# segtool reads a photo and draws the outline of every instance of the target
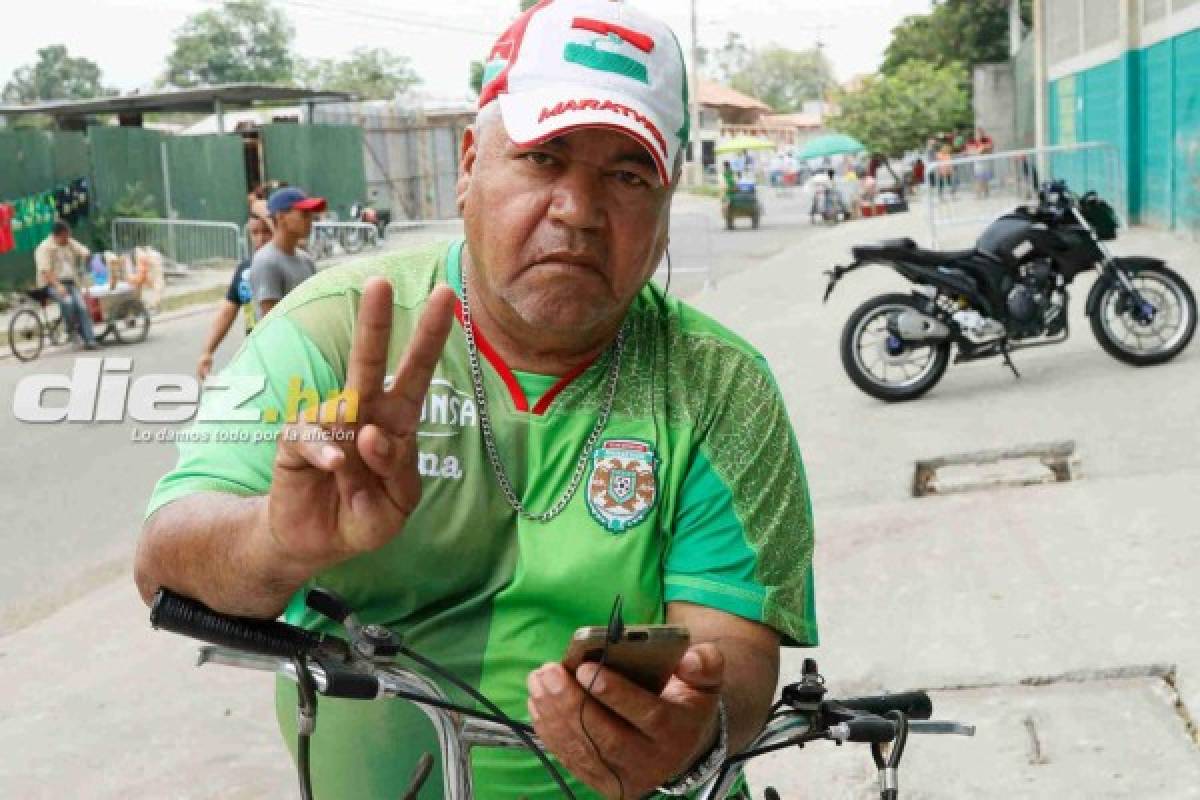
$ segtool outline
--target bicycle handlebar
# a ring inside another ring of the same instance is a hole
[[[922,690],[875,696],[867,696],[835,700],[837,705],[847,709],[864,712],[882,717],[892,711],[899,711],[911,720],[928,720],[932,715],[932,702],[928,694]]]
[[[327,696],[363,699],[401,698],[416,703],[436,727],[447,767],[443,773],[444,790],[451,798],[470,797],[470,766],[467,754],[472,746],[540,748],[540,743],[512,727],[513,721],[480,714],[463,715],[430,680],[407,669],[368,658],[340,638],[317,634],[280,621],[245,618],[219,613],[197,601],[161,588],[154,598],[150,616],[153,627],[204,641],[216,646],[201,648],[200,662],[268,670],[297,681],[300,663],[307,661],[318,692]],[[807,705],[810,713],[775,715],[748,749],[734,758],[699,793],[704,798],[724,797],[741,771],[740,762],[754,755],[751,751],[767,752],[798,742],[797,736],[876,744],[897,738],[897,725],[883,716],[898,711],[913,722],[903,723],[910,732],[973,735],[975,728],[955,723],[927,721],[932,713],[932,703],[927,693],[920,691],[822,701],[820,688],[814,705],[792,686],[785,689],[779,705],[790,705],[800,711]],[[336,596],[317,595],[313,603],[343,618],[347,610]]]
[[[218,613],[197,601],[177,594],[167,589],[158,589],[151,608],[150,620],[154,629],[162,629],[214,644],[262,655],[286,658],[307,655],[329,642],[329,638],[282,622],[244,618]]]

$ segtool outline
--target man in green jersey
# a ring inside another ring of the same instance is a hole
[[[499,38],[487,63],[478,123],[464,136],[458,192],[467,235],[459,241],[347,264],[307,280],[257,326],[221,377],[232,383],[256,380],[266,388],[235,412],[222,392],[206,394],[203,418],[247,421],[196,423],[201,436],[181,442],[179,464],[155,487],[138,553],[135,576],[144,599],[163,585],[225,611],[336,632],[302,603],[305,588],[318,584],[343,594],[364,622],[388,625],[411,646],[476,686],[512,716],[531,722],[582,797],[640,797],[661,787],[679,793],[711,774],[712,754],[746,747],[766,719],[777,681],[780,645],[815,645],[811,512],[800,455],[781,396],[762,358],[748,343],[648,283],[668,245],[670,206],[688,133],[686,79],[678,41],[662,22],[611,0],[542,0]],[[420,754],[438,747],[420,713],[409,704],[323,700],[311,751],[317,797],[395,798]],[[670,622],[688,626],[693,642],[666,688],[657,696],[594,664],[569,672],[559,663],[577,626],[604,624],[619,593],[628,623]],[[472,764],[478,798],[552,798],[559,794],[534,757],[523,751],[475,749]],[[281,680],[276,694],[284,739],[294,741],[295,687]],[[422,796],[439,796],[436,778]]]

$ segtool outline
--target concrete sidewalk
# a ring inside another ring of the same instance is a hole
[[[906,283],[885,267],[853,274],[823,306],[824,268],[849,261],[850,244],[927,231],[918,213],[842,225],[700,297],[697,303],[763,349],[785,394],[807,462],[817,520],[817,597],[823,644],[814,653],[788,653],[784,680],[797,678],[802,656],[815,655],[835,694],[934,688],[937,716],[966,719],[981,727],[977,739],[911,739],[906,796],[933,797],[1200,797],[1200,768],[1191,713],[1200,709],[1200,643],[1193,634],[1200,607],[1192,566],[1200,556],[1200,519],[1190,498],[1200,478],[1200,369],[1200,348],[1196,344],[1168,366],[1137,371],[1110,358],[1097,346],[1081,312],[1091,276],[1073,288],[1072,339],[1062,346],[1013,354],[1024,377],[1018,381],[996,360],[952,367],[938,388],[914,404],[886,405],[861,394],[843,374],[837,350],[841,327],[855,306],[883,291],[907,291]],[[910,496],[916,459],[1064,439],[1077,442],[1083,475],[1079,482],[919,499]],[[753,765],[750,774],[793,797],[865,797],[873,768],[865,750],[814,746]],[[1195,286],[1200,285],[1200,247],[1175,237],[1137,228],[1115,243],[1117,253],[1165,257]],[[1041,756],[1033,759],[1027,717],[1041,733]]]
[[[917,402],[889,407],[861,394],[843,374],[836,349],[842,325],[853,308],[874,294],[907,286],[887,269],[864,270],[845,280],[827,306],[821,305],[825,267],[847,261],[851,244],[888,236],[925,234],[919,212],[840,225],[722,281],[695,302],[763,350],[787,399],[806,460],[817,522],[817,597],[822,643],[815,651],[786,653],[783,679],[795,680],[803,656],[816,656],[834,695],[923,687],[935,690],[935,715],[977,724],[977,738],[912,737],[899,775],[904,798],[1200,798],[1200,764],[1190,715],[1200,710],[1200,640],[1194,635],[1200,604],[1193,566],[1200,558],[1200,521],[1192,497],[1200,480],[1200,344],[1167,366],[1137,371],[1110,358],[1095,343],[1081,315],[1089,277],[1073,290],[1072,339],[1064,345],[1016,354],[1020,382],[996,361],[953,366],[939,387]],[[218,668],[193,669],[191,643],[152,631],[130,580],[122,578],[1,641],[0,645],[0,797],[205,798],[295,797],[291,770],[273,725],[269,677]],[[915,459],[1059,439],[1077,442],[1083,476],[1071,483],[917,499],[909,496]],[[785,798],[863,798],[876,796],[866,748],[816,744],[754,763],[755,786],[776,785]],[[1194,286],[1200,286],[1200,247],[1170,236],[1136,229],[1117,243],[1117,251],[1166,256]]]

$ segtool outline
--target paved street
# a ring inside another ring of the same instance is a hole
[[[1073,338],[1063,346],[1015,354],[1021,381],[996,362],[952,366],[939,388],[915,403],[889,407],[861,394],[844,376],[836,351],[842,323],[859,302],[904,283],[884,269],[855,273],[823,307],[824,268],[847,259],[851,243],[895,235],[926,236],[919,212],[822,229],[808,226],[801,202],[767,195],[763,230],[720,231],[714,201],[682,197],[672,245],[676,269],[711,263],[710,274],[677,274],[672,285],[764,351],[784,391],[806,459],[817,520],[817,587],[822,643],[814,652],[788,653],[784,679],[796,679],[802,656],[816,656],[833,692],[845,694],[924,687],[935,689],[935,711],[980,725],[976,739],[911,739],[900,778],[905,797],[1200,797],[1200,763],[1187,714],[1200,708],[1200,643],[1193,634],[1200,604],[1192,567],[1200,556],[1195,504],[1187,501],[1200,480],[1200,344],[1166,367],[1137,370],[1114,361],[1097,346],[1081,312],[1090,276],[1074,289]],[[173,461],[173,447],[129,442],[131,424],[27,426],[5,412],[0,431],[6,561],[0,567],[0,728],[0,797],[113,797],[236,798],[292,796],[291,775],[275,733],[266,676],[190,668],[192,644],[150,631],[128,575],[129,557],[151,485]],[[927,457],[1065,439],[1077,442],[1082,477],[1073,483],[919,499],[910,497],[914,461]],[[785,797],[870,798],[873,769],[865,749],[816,745],[756,763],[756,786],[775,784]],[[104,352],[135,357],[134,374],[190,371],[209,316],[201,314],[156,324],[146,345]],[[1200,245],[1137,230],[1116,244],[1120,252],[1166,256],[1194,286],[1200,286]],[[73,354],[59,354],[28,365],[0,361],[0,387],[9,407],[15,382],[36,370],[68,372]],[[710,230],[691,214],[709,214]]]

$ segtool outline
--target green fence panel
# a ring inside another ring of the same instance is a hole
[[[51,190],[64,183],[90,174],[89,146],[86,137],[82,133],[26,130],[22,131],[0,131],[0,202],[9,201],[32,194]],[[32,283],[35,274],[32,253],[11,252],[0,255],[0,289],[7,290]],[[91,225],[84,219],[75,226],[74,235],[83,242],[91,243]]]
[[[336,211],[343,220],[348,218],[350,206],[366,199],[366,181],[363,156],[363,131],[357,126],[274,124],[263,127],[261,131],[267,181],[284,181],[328,200],[330,209]]]
[[[178,218],[185,219],[244,223],[247,213],[247,184],[242,139],[235,135],[207,135],[203,136],[171,137],[166,140],[170,180],[171,206]]]
[[[0,131],[0,201],[6,201],[52,188],[54,180],[54,156],[52,139],[48,134],[38,131]]]
[[[166,208],[164,195],[161,145],[165,137],[158,132],[134,128],[92,126],[87,133],[91,144],[94,185],[93,193],[94,205],[101,214],[105,214],[136,187],[139,197],[147,198],[147,204],[157,217],[166,217]]]

